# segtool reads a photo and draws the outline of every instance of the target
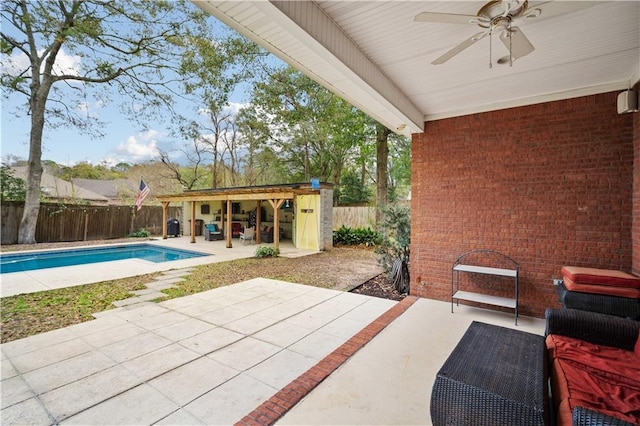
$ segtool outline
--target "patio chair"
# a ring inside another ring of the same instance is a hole
[[[255,229],[254,227],[245,227],[244,232],[240,233],[239,237],[243,242],[245,246],[249,240],[252,244],[254,239]]]
[[[206,242],[207,241],[221,240],[224,239],[223,232],[218,228],[217,224],[205,224],[204,234]]]

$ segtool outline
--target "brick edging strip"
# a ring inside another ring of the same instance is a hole
[[[339,367],[405,311],[419,298],[415,296],[407,296],[402,300],[365,327],[307,371],[291,382],[235,424],[237,426],[259,426],[272,425]]]

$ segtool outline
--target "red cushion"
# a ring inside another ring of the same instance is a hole
[[[639,331],[639,335],[635,345],[634,350],[635,354],[639,356],[640,358],[640,329]]]
[[[563,408],[557,413],[561,416],[572,411],[575,406],[582,406],[636,424],[640,424],[640,356],[633,352],[611,347],[595,345],[580,340],[558,335],[548,335],[546,341],[552,361],[552,381],[554,401],[558,407]],[[567,419],[561,418],[558,423],[564,423]]]
[[[563,283],[566,289],[571,291],[584,293],[597,294],[629,298],[634,299],[640,299],[640,289],[633,288],[591,284],[581,284],[573,282],[569,277],[565,276],[563,279]]]
[[[582,284],[591,284],[632,288],[640,289],[640,278],[622,271],[614,270],[610,270],[569,266],[563,266],[561,271],[562,271],[563,276],[567,277],[575,283]]]

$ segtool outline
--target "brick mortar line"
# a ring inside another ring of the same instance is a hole
[[[292,408],[339,367],[369,342],[392,322],[408,309],[418,298],[414,296],[408,296],[389,309],[312,367],[303,373],[251,412],[235,423],[235,426],[259,426],[272,425]]]

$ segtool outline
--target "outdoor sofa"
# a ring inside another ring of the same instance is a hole
[[[557,425],[640,425],[640,322],[606,314],[570,309],[547,309],[546,314],[546,346],[549,359],[551,392]]]
[[[437,374],[431,394],[431,420],[434,425],[577,425],[625,426],[640,425],[640,321],[600,313],[570,309],[548,309],[545,314],[547,323],[545,337],[521,331],[474,321]]]

